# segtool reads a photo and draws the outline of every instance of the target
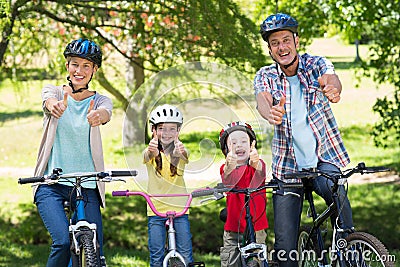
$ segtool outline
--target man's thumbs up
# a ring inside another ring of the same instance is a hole
[[[268,119],[269,123],[273,125],[278,125],[282,123],[282,119],[286,111],[285,110],[286,97],[284,96],[282,96],[278,104],[274,106],[272,106],[269,118]]]
[[[325,86],[326,84],[326,79],[325,79],[321,76],[319,77],[318,78],[318,82],[322,90]]]
[[[284,106],[286,102],[286,97],[284,96],[282,96],[278,105],[280,107],[284,108]]]

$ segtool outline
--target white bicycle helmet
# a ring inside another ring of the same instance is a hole
[[[182,114],[179,109],[174,106],[166,104],[165,104],[155,108],[150,114],[149,122],[154,126],[160,123],[178,123],[180,126],[183,122],[183,118]]]

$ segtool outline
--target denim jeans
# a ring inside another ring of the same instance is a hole
[[[162,267],[163,260],[165,255],[165,246],[167,234],[167,229],[165,224],[168,218],[164,218],[157,216],[148,216],[148,243],[150,255],[150,267]],[[176,248],[178,252],[182,255],[185,261],[186,265],[193,261],[192,250],[192,236],[190,230],[190,225],[187,213],[183,216],[174,218],[174,228],[176,232]]]
[[[274,254],[274,260],[278,262],[280,267],[297,267],[298,265],[295,257],[297,248],[297,238],[299,230],[303,201],[303,189],[285,189],[285,192],[294,192],[300,195],[299,197],[290,194],[283,196],[274,194],[273,198],[274,218],[274,231],[275,235]],[[352,214],[352,210],[343,185],[341,185],[338,192],[342,219],[344,223],[344,228],[353,228]],[[318,177],[313,180],[313,190],[324,199],[327,205],[330,205],[333,201],[331,191],[332,181],[331,181],[324,177]],[[317,166],[318,170],[328,173],[332,173],[339,172],[339,169],[335,166],[331,164],[323,162],[319,162]]]
[[[68,229],[69,223],[63,207],[64,201],[71,201],[74,205],[76,197],[75,193],[72,194],[72,198],[70,198],[73,188],[69,186],[57,184],[52,185],[40,185],[35,194],[35,202],[42,220],[52,239],[51,251],[47,263],[47,267],[63,267],[68,266],[71,257],[70,250],[69,230]],[[100,247],[99,255],[103,255],[102,247],[103,243],[102,221],[100,209],[100,202],[97,191],[94,189],[83,189],[83,195],[85,199],[85,210],[86,218],[89,223],[96,223],[97,227],[97,236]]]

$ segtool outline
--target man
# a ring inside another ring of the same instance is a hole
[[[315,168],[328,173],[338,172],[350,162],[330,105],[339,101],[342,87],[339,79],[335,73],[333,65],[325,58],[306,54],[300,55],[297,51],[299,46],[298,25],[297,21],[289,15],[283,14],[275,14],[268,17],[261,25],[260,32],[264,41],[268,43],[269,53],[274,61],[273,65],[262,67],[257,73],[254,80],[254,86],[257,103],[257,108],[261,116],[274,126],[274,135],[272,143],[272,164],[273,178],[285,183],[284,173],[292,173],[307,168]],[[274,214],[275,250],[274,259],[282,266],[297,266],[296,250],[302,205],[303,191],[298,189],[292,189],[293,194],[283,196],[273,195]],[[344,224],[340,227],[353,229],[351,208],[343,185],[339,193],[343,209],[341,214]],[[325,199],[327,205],[333,202],[330,189],[332,182],[323,177],[319,177],[314,180],[314,190]]]

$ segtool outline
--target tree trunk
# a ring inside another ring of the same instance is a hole
[[[123,143],[124,147],[132,146],[134,144],[140,143],[144,142],[147,143],[147,130],[146,126],[147,114],[147,110],[143,102],[138,100],[142,99],[141,95],[142,93],[138,90],[144,82],[144,69],[141,67],[143,63],[143,59],[136,58],[134,62],[129,61],[127,68],[126,80],[127,84],[127,89],[126,89],[128,97],[131,101],[129,103],[125,112],[126,116],[124,121],[123,134]]]

